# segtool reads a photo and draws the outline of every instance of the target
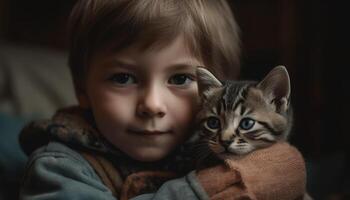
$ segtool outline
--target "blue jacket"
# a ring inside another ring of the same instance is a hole
[[[87,150],[87,152],[96,152],[104,157],[113,158],[113,164],[122,177],[122,181],[131,175],[144,170],[165,170],[174,172],[178,174],[177,178],[172,179],[164,182],[155,190],[145,193],[141,193],[131,199],[137,200],[156,199],[168,200],[187,199],[210,199],[196,179],[196,176],[189,166],[182,165],[187,163],[183,148],[177,152],[175,156],[170,156],[159,163],[153,164],[138,163],[128,158],[121,152],[114,148],[98,134],[96,134],[96,130],[89,119],[88,114],[76,108],[71,108],[65,110],[59,111],[52,120],[37,122],[28,125],[22,132],[20,140],[22,147],[30,157],[27,163],[25,173],[21,184],[20,199],[25,200],[60,199],[117,199],[117,197],[104,182],[91,164],[80,152]]]

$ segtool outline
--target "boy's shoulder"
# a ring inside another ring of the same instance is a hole
[[[59,199],[114,199],[111,192],[108,187],[104,185],[101,179],[90,164],[84,158],[78,151],[62,143],[54,141],[52,141],[47,144],[35,150],[30,156],[23,175],[21,183],[21,188],[20,199],[27,199],[25,198],[38,199],[49,194],[52,198]]]
[[[33,173],[37,175],[44,174],[50,175],[54,174],[64,176],[69,176],[74,174],[74,176],[79,176],[80,173],[82,179],[85,175],[98,181],[100,181],[97,175],[94,170],[88,162],[84,158],[79,152],[62,143],[54,141],[52,141],[47,144],[37,149],[31,153],[27,162],[24,177],[29,176],[33,176]]]
[[[60,142],[52,141],[47,144],[37,149],[31,153],[27,162],[26,167],[25,174],[26,174],[33,170],[38,170],[38,173],[44,173],[44,171],[49,171],[60,174],[65,173],[71,173],[68,171],[74,171],[77,169],[84,174],[97,180],[99,179],[95,171],[89,163],[81,154],[81,153]]]
[[[50,141],[45,145],[40,147],[33,152],[31,154],[29,160],[35,160],[39,158],[46,157],[63,158],[67,159],[83,164],[87,164],[86,160],[83,157],[79,152],[65,144],[60,142],[54,141]]]

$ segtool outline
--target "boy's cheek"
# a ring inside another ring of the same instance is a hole
[[[86,95],[84,94],[77,94],[77,98],[78,100],[79,106],[85,109],[88,109],[90,106],[90,104]]]

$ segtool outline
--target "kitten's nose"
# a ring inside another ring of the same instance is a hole
[[[233,141],[227,140],[222,140],[221,142],[222,146],[226,149],[229,147],[232,142]]]

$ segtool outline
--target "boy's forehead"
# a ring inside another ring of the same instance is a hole
[[[142,59],[140,60],[148,59],[156,57],[158,61],[159,60],[173,58],[182,62],[190,64],[191,63],[195,64],[199,64],[199,59],[196,57],[187,44],[183,36],[180,35],[171,41],[155,41],[150,45],[146,47],[143,42],[135,42],[132,44],[128,45],[123,48],[118,48],[112,45],[111,45],[98,53],[100,55],[97,57],[103,56],[107,56],[118,57],[121,59]]]
[[[181,34],[171,39],[169,38],[165,39],[160,37],[161,38],[142,38],[142,37],[127,44],[119,45],[117,45],[121,43],[116,40],[115,44],[111,43],[110,47],[109,45],[109,50],[114,53],[122,51],[129,51],[147,53],[155,53],[167,48],[171,46],[175,46],[184,48],[185,49],[189,49],[184,37]]]
[[[90,72],[93,71],[90,75],[95,74],[99,74],[107,72],[111,72],[117,69],[123,69],[132,73],[144,74],[144,75],[152,73],[169,73],[178,72],[194,74],[197,67],[199,66],[206,67],[205,63],[193,55],[185,42],[184,38],[179,37],[168,43],[168,44],[158,48],[153,48],[145,49],[141,48],[139,44],[133,44],[121,50],[111,48],[106,51],[96,54],[93,58],[89,65]]]

